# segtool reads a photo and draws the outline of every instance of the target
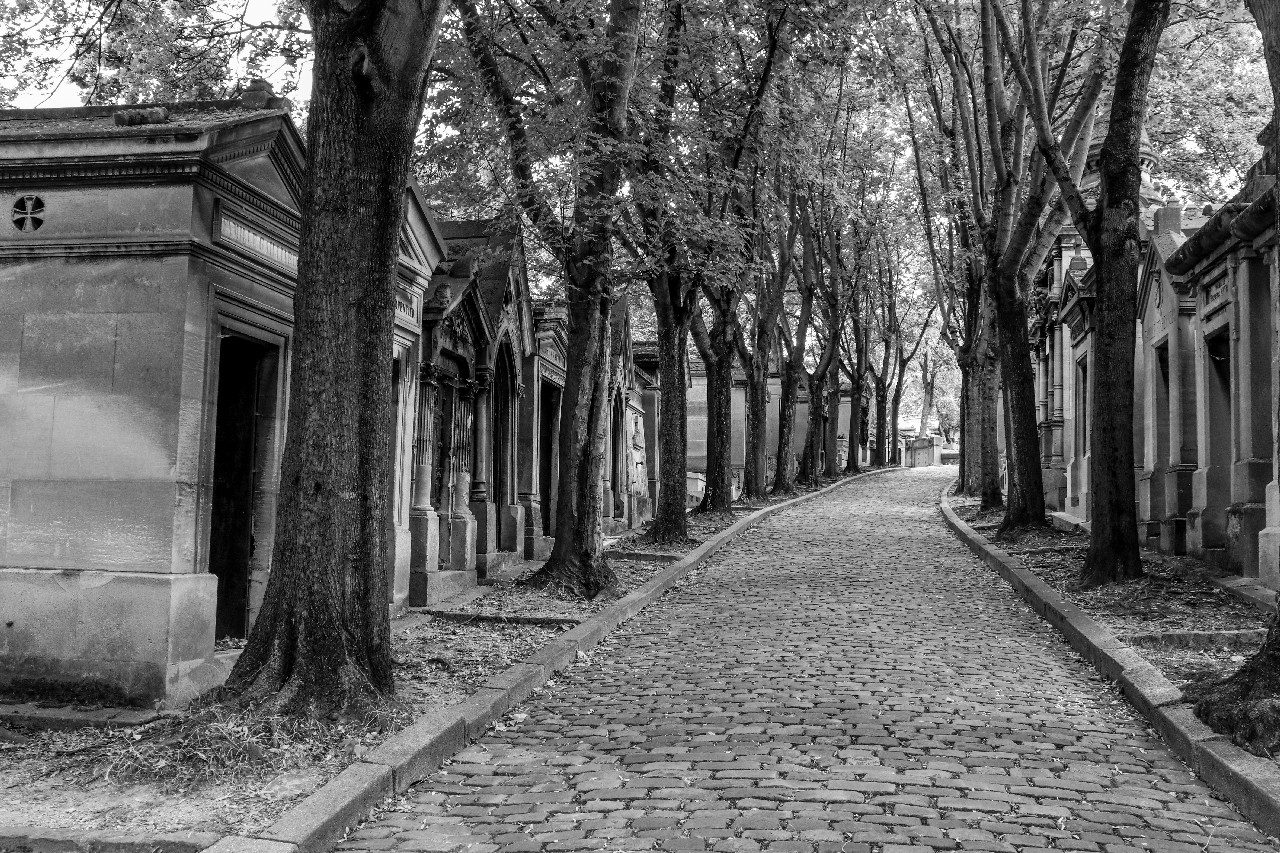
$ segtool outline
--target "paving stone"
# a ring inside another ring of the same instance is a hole
[[[950,534],[937,514],[937,495],[955,468],[894,470],[865,478],[777,515],[739,536],[664,596],[606,638],[593,652],[520,707],[524,718],[484,737],[407,793],[400,811],[387,811],[351,836],[343,850],[551,853],[558,850],[861,853],[1099,851],[1103,853],[1254,853],[1275,847],[1174,757],[1133,711],[1009,587]]]

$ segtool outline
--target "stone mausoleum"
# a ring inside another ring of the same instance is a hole
[[[1147,547],[1166,553],[1197,556],[1224,570],[1280,589],[1280,479],[1275,452],[1280,401],[1280,366],[1274,357],[1280,296],[1277,280],[1275,218],[1275,165],[1269,153],[1250,170],[1242,190],[1226,204],[1189,212],[1177,203],[1166,204],[1144,185],[1141,231],[1144,251],[1137,304],[1134,443],[1139,535]],[[1066,228],[1042,277],[1041,289],[1048,297],[1033,324],[1033,341],[1038,347],[1037,369],[1046,503],[1061,522],[1088,524],[1092,521],[1088,476],[1090,437],[1088,418],[1093,387],[1094,277],[1090,255],[1073,230]]]
[[[136,108],[101,107],[0,112],[0,201],[11,213],[0,227],[0,684],[69,682],[99,687],[112,698],[179,703],[225,678],[226,664],[214,642],[247,635],[270,571],[280,453],[284,442],[304,147],[283,100],[254,88],[239,100]],[[560,399],[566,363],[564,309],[531,301],[519,228],[493,222],[437,222],[413,183],[406,190],[392,355],[396,385],[393,611],[429,603],[470,586],[511,559],[545,556],[553,530]],[[626,319],[620,307],[606,510],[618,530],[647,519],[657,481],[655,382],[631,363]]]

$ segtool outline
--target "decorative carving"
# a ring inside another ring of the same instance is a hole
[[[21,232],[28,233],[38,230],[44,222],[45,206],[41,198],[35,195],[24,195],[17,199],[12,208],[12,222],[14,227]]]

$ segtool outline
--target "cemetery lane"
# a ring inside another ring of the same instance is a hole
[[[955,467],[896,470],[867,477],[770,518],[741,536],[524,706],[340,845],[343,850],[464,851],[688,850],[895,853],[936,850],[1027,851],[1046,849],[1129,853],[1145,849],[1180,853],[1273,850],[1263,836],[1174,757],[1127,703],[944,527],[936,506],[939,491],[955,474]]]

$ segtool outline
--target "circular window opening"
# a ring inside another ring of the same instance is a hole
[[[22,232],[33,232],[40,228],[43,223],[45,207],[43,201],[36,195],[25,195],[17,199],[12,208],[12,221],[15,228]]]

